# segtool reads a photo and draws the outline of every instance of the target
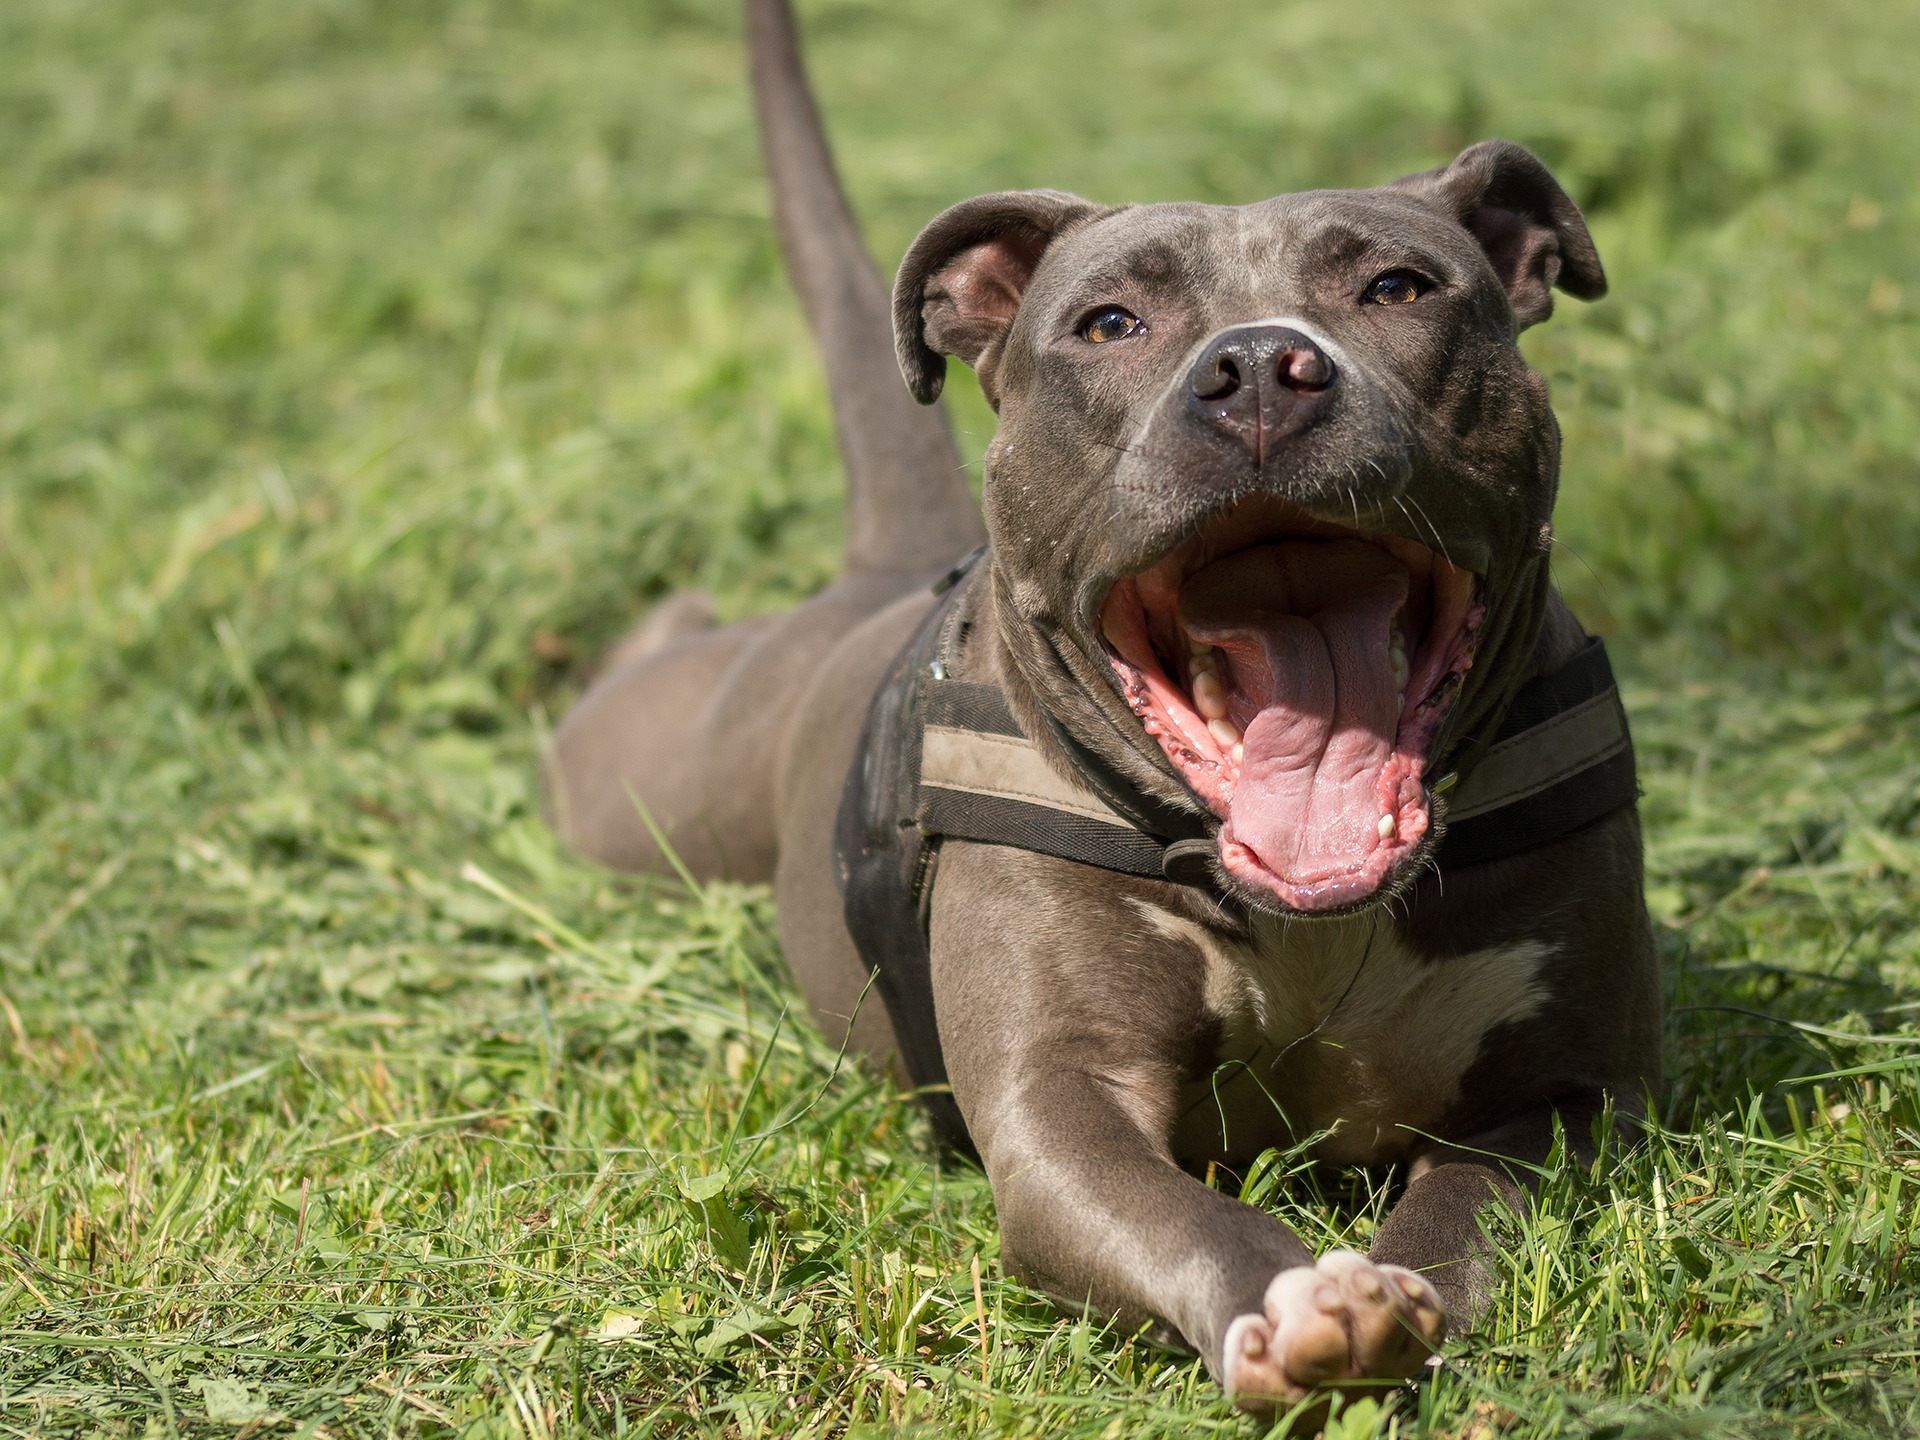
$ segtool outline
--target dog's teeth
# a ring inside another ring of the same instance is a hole
[[[1395,837],[1397,827],[1396,818],[1391,814],[1383,814],[1377,825],[1377,834],[1381,840],[1389,840]]]
[[[1224,721],[1228,713],[1227,697],[1223,684],[1217,674],[1210,670],[1199,670],[1194,675],[1192,693],[1196,708],[1201,716],[1210,721]]]
[[[1241,741],[1241,733],[1230,720],[1223,718],[1213,718],[1208,720],[1208,731],[1222,750],[1228,752]]]
[[[1396,630],[1390,644],[1390,660],[1397,689],[1403,702],[1404,694],[1410,672],[1404,637]]]
[[[1236,767],[1244,762],[1245,752],[1244,743],[1235,743],[1231,748],[1230,756]]]

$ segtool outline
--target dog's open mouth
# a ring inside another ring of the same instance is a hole
[[[1277,524],[1271,513],[1254,520],[1242,515],[1211,525],[1149,569],[1116,582],[1100,610],[1101,627],[1126,700],[1196,794],[1221,819],[1220,860],[1234,879],[1296,911],[1323,914],[1363,903],[1420,850],[1431,824],[1425,774],[1432,744],[1471,664],[1483,608],[1474,576],[1425,546],[1398,536],[1371,535],[1292,514]]]

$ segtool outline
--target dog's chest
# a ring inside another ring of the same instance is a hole
[[[1212,1072],[1188,1086],[1182,1100],[1175,1146],[1184,1159],[1249,1158],[1263,1148],[1316,1138],[1315,1153],[1330,1161],[1352,1164],[1396,1159],[1443,1121],[1492,1029],[1531,1017],[1546,1002],[1543,943],[1526,940],[1438,958],[1415,952],[1391,921],[1371,913],[1343,921],[1294,924],[1260,921],[1247,939],[1233,939],[1188,920],[1156,912],[1155,925],[1190,940],[1203,957],[1206,1006],[1222,1035]]]

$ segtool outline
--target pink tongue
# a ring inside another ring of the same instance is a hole
[[[1355,873],[1382,843],[1380,817],[1397,811],[1396,784],[1386,777],[1401,708],[1389,653],[1392,619],[1408,597],[1408,572],[1384,550],[1362,541],[1287,540],[1234,553],[1189,576],[1178,597],[1181,620],[1190,634],[1225,651],[1230,715],[1243,734],[1244,759],[1227,816],[1232,838],[1249,848],[1267,869],[1296,887]]]

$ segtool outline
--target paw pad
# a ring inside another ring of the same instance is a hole
[[[1277,1402],[1290,1404],[1317,1387],[1330,1387],[1356,1394],[1416,1375],[1445,1334],[1446,1322],[1439,1297],[1431,1285],[1416,1273],[1396,1266],[1377,1265],[1352,1251],[1333,1251],[1313,1264],[1281,1271],[1268,1286],[1260,1312],[1236,1316],[1226,1334],[1223,1381],[1227,1392],[1243,1408],[1266,1412]]]

